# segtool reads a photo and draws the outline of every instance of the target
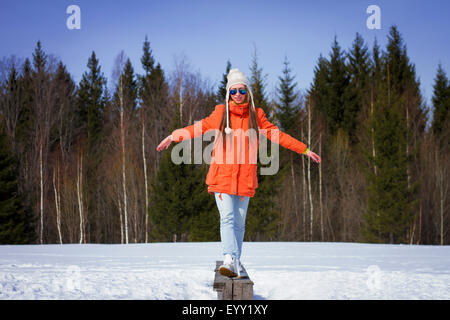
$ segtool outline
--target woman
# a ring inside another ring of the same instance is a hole
[[[250,198],[254,196],[255,190],[258,186],[256,156],[259,144],[258,139],[253,139],[263,133],[271,140],[295,152],[309,156],[319,164],[321,160],[318,155],[308,149],[305,144],[282,132],[274,125],[268,121],[262,108],[255,108],[252,94],[245,75],[237,69],[231,69],[227,76],[227,80],[225,105],[217,105],[210,116],[200,121],[201,130],[193,130],[198,124],[175,130],[158,145],[157,151],[168,148],[172,141],[176,142],[200,136],[209,130],[216,130],[216,138],[211,160],[211,164],[206,179],[209,194],[214,194],[220,215],[220,231],[224,260],[219,269],[220,274],[231,277],[246,277],[240,260],[245,229],[246,214]]]

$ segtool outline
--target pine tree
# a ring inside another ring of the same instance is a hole
[[[361,107],[364,101],[364,91],[363,78],[369,76],[361,68],[366,55],[362,39],[358,35],[349,54],[342,50],[335,36],[328,59],[320,55],[314,71],[314,77],[307,102],[312,105],[311,115],[314,120],[314,124],[320,133],[318,138],[323,142],[323,147],[320,151],[323,155],[322,161],[325,165],[323,177],[329,177],[323,181],[324,194],[332,194],[332,198],[320,197],[319,207],[321,214],[321,235],[325,235],[323,201],[330,201],[325,214],[334,222],[330,236],[341,241],[348,241],[357,237],[359,226],[353,220],[360,218],[359,208],[354,208],[352,200],[352,194],[357,192],[352,187],[358,184],[358,172],[354,172],[350,178],[347,173],[352,169],[350,155],[358,159],[358,155],[350,149],[359,140],[363,138],[356,130]],[[316,208],[309,197],[311,216],[310,221],[313,220],[313,227],[310,226],[310,235],[314,230],[314,209]],[[322,181],[319,179],[319,186],[322,187]],[[302,206],[306,207],[305,199]]]
[[[223,75],[220,85],[218,89],[217,96],[217,103],[222,104],[225,102],[226,94],[226,87],[228,80],[227,81],[227,76],[232,67],[231,63],[228,59],[225,72]]]
[[[443,69],[441,64],[439,64],[435,81],[433,88],[434,88],[432,100],[433,110],[433,118],[431,128],[434,135],[439,143],[441,147],[445,147],[448,150],[450,142],[449,136],[450,122],[450,84],[446,74]]]
[[[345,52],[340,50],[341,48],[337,41],[336,37],[335,37],[332,48],[329,65],[330,71],[329,75],[328,94],[329,105],[321,105],[320,108],[323,108],[329,121],[330,134],[335,135],[339,128],[344,129],[344,131],[348,133],[345,129],[348,121],[345,116],[347,113],[348,103],[347,96],[350,79],[345,60]]]
[[[394,243],[405,242],[410,214],[408,206],[409,193],[406,174],[407,160],[405,151],[406,137],[405,127],[402,118],[400,100],[397,96],[391,93],[389,99],[387,92],[387,82],[385,81],[379,86],[380,92],[378,96],[373,121],[376,156],[370,158],[371,163],[377,168],[377,173],[372,172],[368,173],[368,210],[363,216],[365,223],[363,235],[368,242]]]
[[[366,177],[372,174],[377,174],[377,166],[370,160],[376,156],[374,137],[375,111],[378,94],[383,94],[380,89],[383,79],[383,63],[379,46],[376,39],[375,39],[372,51],[371,59],[369,63],[368,92],[368,99],[363,107],[361,117],[361,123],[359,126],[357,152],[358,167]]]
[[[54,81],[57,88],[56,93],[56,101],[55,103],[58,107],[59,114],[58,123],[53,129],[54,129],[53,135],[55,139],[51,139],[55,144],[59,144],[61,148],[61,152],[68,152],[72,143],[73,143],[76,130],[74,120],[76,116],[76,86],[65,66],[61,61],[57,68]]]
[[[327,114],[326,111],[330,102],[330,97],[329,93],[330,89],[330,63],[321,53],[314,68],[314,75],[311,87],[308,91],[308,96],[310,100],[308,103],[313,103],[314,105],[312,117],[316,119],[321,118],[326,125],[325,130],[324,130],[326,134],[329,134],[327,129],[330,127],[330,118]],[[324,152],[324,156],[326,156],[326,152]]]
[[[213,198],[208,193],[204,181],[206,174],[205,167],[196,168],[196,165],[183,163],[179,164],[172,163],[171,154],[172,150],[175,145],[173,143],[165,152],[162,156],[157,174],[151,185],[151,197],[149,215],[151,223],[151,230],[150,237],[152,241],[217,241],[219,233],[218,217],[213,213],[217,212]],[[179,128],[179,116],[175,115],[171,127],[172,129]],[[186,140],[179,143],[193,143],[193,140]]]
[[[320,54],[316,65],[314,68],[314,73],[313,82],[310,90],[310,94],[314,99],[318,110],[326,117],[327,106],[329,103],[329,97],[328,93],[329,89],[330,65],[328,60]],[[329,121],[327,117],[328,122]]]
[[[31,212],[22,205],[22,198],[19,194],[18,190],[17,171],[17,163],[13,155],[10,144],[1,124],[0,125],[0,244],[25,244],[35,242],[34,225]]]
[[[180,185],[185,182],[185,177],[183,173],[186,165],[182,164],[178,166],[172,163],[170,157],[170,152],[166,152],[161,159],[157,175],[151,185],[150,208],[149,214],[152,232],[150,234],[151,241],[162,241],[167,242],[180,240],[181,234],[187,230],[188,218],[188,214],[183,202],[189,200],[183,195],[179,193]]]
[[[382,59],[377,39],[375,39],[372,51],[372,61],[370,64],[370,74],[372,86],[372,88],[376,88],[382,77]]]
[[[280,236],[278,230],[281,218],[279,201],[276,200],[282,190],[281,187],[282,182],[288,173],[288,167],[281,168],[275,175],[260,175],[260,172],[262,165],[258,163],[258,187],[255,191],[255,195],[250,199],[246,219],[245,241],[269,241],[279,239]],[[266,164],[264,167],[268,167]]]
[[[152,54],[150,43],[146,37],[143,47],[143,54],[141,58],[142,66],[145,72],[143,76],[138,77],[139,81],[138,85],[139,89],[138,91],[141,104],[143,104],[147,107],[149,114],[149,119],[161,119],[163,115],[164,109],[166,109],[168,92],[167,85],[164,73],[159,63],[155,65],[155,60]],[[160,127],[158,131],[163,130]]]
[[[209,194],[207,190],[207,185],[204,183],[208,168],[207,166],[201,166],[195,167],[191,165],[196,170],[192,172],[194,184],[193,183],[192,203],[194,207],[194,213],[190,219],[188,241],[220,241],[220,221],[217,206],[215,202],[215,197]]]
[[[297,85],[294,81],[295,78],[291,75],[291,70],[289,67],[289,62],[285,56],[284,67],[282,71],[283,75],[279,77],[279,82],[277,96],[279,101],[276,105],[277,111],[277,118],[280,124],[280,130],[289,134],[294,135],[298,125],[300,106],[297,99],[299,94],[296,90],[296,85]]]
[[[416,156],[416,148],[409,148],[410,141],[413,134],[421,134],[423,118],[423,114],[420,103],[421,99],[418,93],[418,84],[415,78],[414,67],[409,64],[406,49],[397,28],[392,26],[388,38],[387,52],[383,55],[382,72],[382,78],[377,87],[377,95],[372,122],[375,154],[368,157],[370,162],[377,170],[368,173],[368,209],[364,216],[365,225],[364,230],[364,236],[367,241],[397,243],[407,242],[414,215],[414,206],[418,203],[414,196],[418,186],[415,175],[410,168],[410,163]],[[414,97],[418,103],[410,103],[406,99],[409,95]],[[411,127],[412,118],[419,132],[412,132]]]
[[[160,63],[156,63],[151,51],[150,43],[146,37],[143,47],[143,54],[141,58],[142,65],[145,72],[144,75],[138,76],[138,97],[142,110],[141,116],[145,121],[146,134],[149,138],[148,144],[150,150],[154,150],[161,140],[166,137],[165,135],[168,131],[168,127],[171,122],[171,111],[168,112],[169,100],[169,87],[165,77],[164,71],[161,67]],[[154,155],[155,159],[152,159],[153,154],[149,152],[149,162],[154,164],[152,174],[155,177],[160,159],[160,154]]]
[[[255,105],[255,107],[259,107],[263,109],[269,121],[272,120],[272,110],[269,109],[269,105],[266,96],[265,90],[267,78],[267,74],[263,74],[263,70],[260,66],[258,60],[258,56],[256,47],[255,46],[254,51],[252,58],[252,63],[250,67],[250,71],[251,75],[249,81],[253,96]]]
[[[153,185],[157,182],[158,176],[161,176],[161,166],[163,162],[168,160],[163,157],[165,153],[154,153],[153,151],[162,139],[166,137],[172,123],[172,114],[171,103],[169,95],[169,86],[165,78],[165,74],[160,64],[156,62],[152,54],[151,45],[146,36],[143,47],[143,54],[141,58],[142,65],[145,72],[142,76],[139,76],[138,88],[138,96],[141,108],[140,118],[141,122],[141,139],[145,141],[145,145],[143,144],[145,151],[142,162],[144,163],[145,170],[144,177],[144,184],[147,188],[145,197],[147,213],[146,220],[146,240],[164,239],[158,231],[153,229],[153,225],[158,218],[153,216],[154,210],[158,211],[157,207],[158,203],[153,203],[153,198],[159,196],[153,194]],[[167,238],[163,241],[171,241],[172,239]]]
[[[35,50],[33,54],[33,59],[34,71],[36,74],[45,72],[45,69],[47,61],[47,56],[43,50],[40,41],[38,41]]]
[[[30,144],[32,144],[30,137],[33,133],[33,123],[35,122],[34,115],[32,111],[33,98],[32,93],[33,93],[32,84],[32,69],[30,60],[27,58],[24,63],[22,69],[21,76],[19,79],[19,84],[22,92],[21,99],[21,107],[19,112],[18,123],[16,129],[16,134],[17,150],[18,154],[24,154],[25,150],[31,150]]]
[[[104,90],[106,83],[106,79],[103,74],[97,58],[95,52],[92,52],[87,64],[89,71],[86,71],[83,75],[79,85],[78,96],[78,101],[82,125],[86,130],[88,141],[88,147],[90,151],[94,152],[101,138],[101,134],[105,104]]]
[[[333,43],[329,60],[320,55],[314,74],[313,84],[311,88],[311,97],[314,99],[316,107],[326,121],[327,129],[330,136],[335,136],[339,128],[348,135],[356,122],[356,114],[354,106],[355,94],[350,89],[350,79],[351,81],[350,69],[346,63],[346,53],[341,48],[335,36]]]
[[[310,176],[311,172],[308,166],[308,172],[306,172],[306,168],[303,161],[297,161],[297,156],[291,151],[283,148],[280,153],[281,165],[286,172],[286,182],[285,186],[289,186],[289,194],[292,195],[292,203],[287,207],[291,211],[286,213],[283,224],[284,236],[288,239],[299,239],[302,233],[304,240],[306,235],[305,229],[300,226],[305,226],[306,216],[305,208],[305,201],[302,208],[302,196],[306,197],[307,190],[303,189],[303,193],[298,191],[302,189],[301,179],[299,179],[297,172],[300,171],[300,177],[304,174]],[[289,67],[289,63],[286,56],[281,78],[279,77],[277,112],[276,116],[279,121],[281,130],[289,134],[294,137],[298,137],[306,144],[309,142],[305,140],[307,129],[304,136],[300,137],[303,131],[301,128],[307,121],[302,120],[309,116],[305,111],[301,110],[301,101],[299,98],[299,93],[296,88],[295,78],[291,74],[291,70]],[[313,222],[313,210],[310,206],[310,222]],[[308,108],[307,112],[314,112]],[[312,228],[310,223],[310,236]]]
[[[344,111],[344,117],[343,126],[346,132],[348,132],[351,142],[355,143],[357,141],[356,132],[358,120],[358,116],[364,104],[367,106],[370,95],[369,81],[370,59],[367,46],[365,44],[363,39],[359,33],[357,33],[351,49],[348,55],[348,65],[350,78],[350,82],[348,87],[346,96],[348,101],[347,106]]]
[[[151,74],[154,68],[155,61],[153,56],[152,55],[152,51],[150,47],[150,41],[149,43],[148,38],[146,35],[143,47],[143,55],[141,58],[141,63],[145,72],[146,76],[147,75]]]

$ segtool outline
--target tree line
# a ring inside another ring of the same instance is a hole
[[[205,164],[174,164],[169,156],[172,148],[160,153],[155,148],[174,129],[186,126],[209,115],[216,104],[224,103],[226,76],[233,63],[226,61],[223,77],[217,86],[204,79],[199,72],[194,72],[185,58],[178,59],[173,71],[168,75],[153,56],[147,36],[142,47],[141,64],[143,73],[138,75],[123,51],[118,54],[111,79],[105,77],[95,51],[90,54],[81,82],[75,83],[63,62],[46,53],[39,40],[31,58],[4,57],[0,65],[0,244],[49,243],[132,243],[166,241],[220,241],[218,213],[214,198],[208,194],[205,179],[209,166]],[[371,50],[358,32],[349,50],[342,50],[335,36],[328,56],[320,55],[314,67],[314,79],[306,91],[299,90],[287,57],[283,60],[275,94],[267,93],[267,76],[259,62],[256,47],[252,56],[249,77],[256,106],[263,108],[269,120],[285,132],[305,143],[323,159],[320,165],[312,164],[309,159],[280,147],[280,169],[276,175],[258,175],[259,185],[248,206],[245,241],[328,241],[423,244],[449,244],[449,124],[450,84],[442,65],[437,66],[431,107],[427,105],[420,91],[420,81],[397,26],[391,26],[386,49],[380,48],[376,39]]]

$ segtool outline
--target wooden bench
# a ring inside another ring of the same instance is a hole
[[[214,291],[217,291],[218,295],[218,300],[253,300],[253,287],[254,283],[248,278],[232,278],[225,276],[221,275],[218,270],[223,263],[223,261],[216,261],[215,275],[213,287]]]

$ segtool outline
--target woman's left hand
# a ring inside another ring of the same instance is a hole
[[[166,137],[158,146],[156,150],[159,151],[164,150],[162,149],[167,149],[170,145],[172,143],[173,139],[172,135]]]
[[[310,150],[308,150],[306,154],[306,155],[310,157],[314,162],[319,163],[321,162],[321,160],[320,156]]]

